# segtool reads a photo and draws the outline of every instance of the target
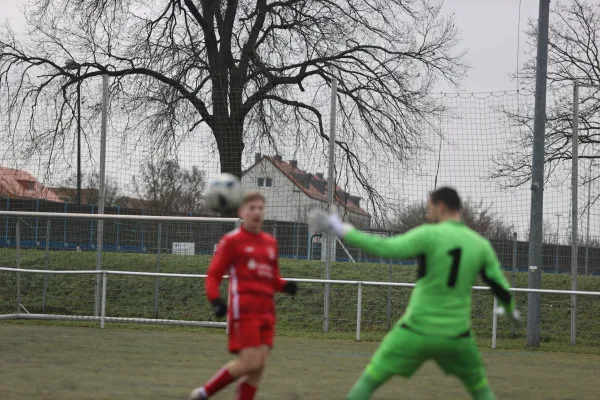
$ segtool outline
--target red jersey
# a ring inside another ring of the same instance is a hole
[[[205,283],[206,295],[211,302],[221,296],[219,288],[223,275],[230,274],[228,315],[230,319],[236,320],[243,319],[251,319],[256,317],[275,316],[274,293],[282,291],[286,283],[280,276],[278,261],[278,251],[276,238],[264,232],[256,233],[250,232],[241,227],[225,235],[219,243],[210,265]]]

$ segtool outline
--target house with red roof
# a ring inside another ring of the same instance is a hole
[[[12,198],[25,198],[45,200],[57,202],[62,201],[53,191],[47,188],[28,172],[27,171],[3,167],[0,167],[0,196]]]
[[[315,207],[326,208],[328,199],[327,182],[323,173],[311,173],[300,169],[296,160],[284,161],[281,156],[267,156],[257,153],[255,157],[255,163],[242,174],[242,185],[245,190],[258,190],[264,195],[267,201],[267,218],[279,221],[306,222],[308,212]],[[338,185],[334,198],[342,215],[344,220],[360,228],[369,228],[371,223],[371,215],[362,208],[360,203],[362,199],[343,190]]]

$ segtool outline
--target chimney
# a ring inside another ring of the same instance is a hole
[[[255,153],[255,163],[257,163],[261,161],[262,159],[262,154],[260,153]]]
[[[350,197],[349,193],[348,193],[344,191],[341,190],[337,191],[337,193],[338,197],[339,195],[340,201],[344,204],[346,204],[348,201]]]
[[[275,155],[274,159],[277,161],[282,162],[283,160],[282,161],[282,156],[278,154],[276,155]]]
[[[316,173],[316,177],[321,180],[324,180],[324,173],[318,172],[320,173]]]
[[[289,162],[292,167],[292,168],[296,169],[298,168],[298,164],[297,160],[290,160]]]

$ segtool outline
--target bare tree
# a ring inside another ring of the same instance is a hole
[[[469,199],[462,206],[461,216],[465,224],[474,230],[480,233],[491,240],[511,240],[513,231],[512,227],[507,225],[491,210],[491,206],[485,206],[483,201],[475,202]],[[402,233],[425,223],[427,223],[427,206],[425,202],[411,204],[400,210],[391,219],[388,224],[389,229]]]
[[[110,91],[112,107],[125,114],[129,134],[150,135],[157,148],[171,147],[201,124],[212,130],[220,158],[221,171],[241,176],[242,154],[246,145],[264,141],[277,148],[292,132],[312,138],[313,143],[325,143],[328,139],[319,102],[327,99],[331,80],[337,78],[341,120],[337,145],[344,155],[345,167],[366,190],[372,202],[382,199],[370,182],[364,152],[385,153],[403,161],[422,147],[422,125],[440,112],[440,105],[428,96],[439,79],[457,84],[466,71],[462,53],[455,51],[459,36],[452,15],[444,14],[440,0],[196,0],[39,0],[32,3],[26,14],[30,34],[26,40],[19,40],[8,27],[0,35],[0,78],[5,85],[16,80],[19,84],[10,92],[9,111],[16,119],[23,108],[34,110],[27,139],[54,156],[72,132],[76,85],[106,74],[112,77]],[[299,96],[309,87],[311,96]],[[43,122],[45,129],[34,128]],[[133,123],[134,116],[144,116]]]
[[[402,233],[419,226],[427,222],[427,204],[424,202],[410,204],[400,209],[389,219],[387,226],[388,229]]]
[[[203,193],[205,186],[205,173],[194,166],[191,170],[182,169],[176,161],[170,160],[161,160],[155,163],[151,162],[142,165],[142,179],[133,179],[133,184],[138,196],[142,199],[144,208],[151,214],[170,215],[182,215],[191,213],[197,215],[208,215],[210,212],[204,201]]]
[[[559,182],[566,178],[560,167],[572,159],[572,113],[573,85],[575,81],[600,85],[600,66],[598,59],[600,53],[598,38],[600,34],[600,3],[587,0],[563,0],[556,3],[552,9],[549,36],[548,81],[548,91],[549,95],[547,113],[545,160],[546,179],[556,178]],[[531,178],[531,160],[533,140],[533,110],[504,110],[506,115],[514,124],[516,134],[511,148],[496,159],[496,167],[492,175],[507,187],[517,187],[528,183]],[[581,159],[593,159],[600,158],[600,118],[600,94],[598,90],[582,89],[580,102],[579,138]],[[525,92],[533,91],[535,83],[535,55],[537,32],[537,22],[531,19],[527,33],[530,44],[530,55],[517,76],[523,84]],[[598,178],[598,171],[594,171],[586,180],[587,183]]]
[[[99,178],[98,173],[94,172],[88,175],[83,174],[82,178],[83,184],[82,199],[81,200],[82,204],[98,204],[99,198]],[[121,195],[121,191],[118,185],[109,177],[106,178],[105,193],[105,205],[108,206],[115,204]],[[70,202],[74,202],[76,199],[77,191],[76,187],[77,181],[77,175],[73,174],[63,182],[63,186],[56,188],[61,192],[67,194]]]

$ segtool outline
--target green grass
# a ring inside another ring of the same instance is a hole
[[[211,333],[199,328],[181,330],[127,330],[111,324],[107,329],[15,323],[0,323],[0,392],[3,400],[32,399],[92,400],[109,399],[184,399],[193,388],[202,384],[212,376],[217,369],[232,357],[226,352],[226,338],[223,332]],[[369,342],[357,343],[347,340],[321,340],[277,337],[257,398],[265,400],[330,400],[343,398],[368,362],[377,345]],[[516,351],[492,351],[483,349],[483,354],[490,383],[499,399],[531,400],[568,399],[588,400],[598,399],[597,372],[600,356]],[[462,386],[455,378],[444,375],[434,363],[426,363],[411,380],[393,379],[373,396],[373,400],[411,399],[420,400],[464,399],[468,397]],[[213,398],[217,400],[231,399],[235,389],[234,384]]]
[[[330,333],[323,334],[323,285],[302,283],[300,293],[295,298],[277,296],[279,320],[278,329],[282,335],[322,338],[350,339],[355,336],[357,287],[348,285],[331,285]],[[600,297],[578,297],[578,347],[569,346],[570,330],[570,297],[562,295],[542,295],[542,348],[561,351],[600,352]],[[154,318],[155,278],[110,275],[108,279],[107,304],[107,316]],[[160,278],[158,318],[212,320],[212,315],[204,297],[202,279]],[[410,289],[391,288],[391,314],[388,319],[388,287],[363,286],[362,340],[380,340],[388,329],[402,314],[409,298]],[[95,276],[52,275],[49,279],[45,313],[75,314],[90,315],[93,311]],[[416,272],[414,267],[383,264],[360,264],[338,263],[332,265],[331,279],[373,281],[388,281],[391,277],[393,282],[414,282]],[[157,270],[157,255],[122,253],[103,253],[103,269],[153,272]],[[473,302],[473,328],[482,344],[489,345],[492,331],[492,296],[490,292],[475,292]],[[163,253],[160,258],[160,271],[167,273],[205,273],[210,259],[208,256],[176,256]],[[50,253],[50,268],[56,270],[95,270],[96,253],[55,251]],[[36,274],[21,274],[22,304],[32,313],[42,312],[43,276]],[[287,277],[321,279],[325,277],[323,263],[315,261],[299,261],[282,259],[281,265],[282,274]],[[15,309],[15,273],[0,272],[0,313],[12,313]],[[524,348],[524,330],[519,330],[513,339],[505,321],[499,320],[499,348]],[[21,268],[44,269],[44,252],[36,250],[21,250]],[[542,288],[569,290],[570,276],[549,274],[542,277]],[[600,291],[600,277],[579,277],[579,290]],[[0,265],[15,267],[15,250],[1,249],[0,254]],[[526,294],[517,294],[517,304],[526,320]],[[516,287],[527,287],[527,274],[518,273]]]

